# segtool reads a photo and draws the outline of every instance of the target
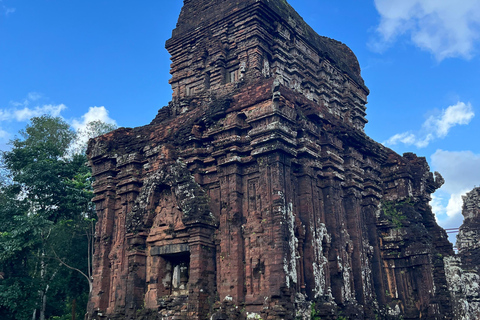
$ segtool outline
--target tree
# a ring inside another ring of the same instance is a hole
[[[4,170],[9,176],[0,188],[0,319],[26,319],[26,313],[30,314],[29,318],[43,320],[49,315],[60,314],[66,310],[59,310],[58,301],[64,300],[63,308],[77,297],[88,296],[87,282],[78,279],[86,278],[91,289],[91,265],[94,219],[94,209],[90,201],[92,197],[91,178],[90,169],[85,165],[87,160],[84,152],[71,152],[72,144],[78,141],[78,136],[63,119],[48,116],[31,118],[31,122],[25,129],[20,131],[20,136],[11,141],[12,149],[2,153]],[[99,121],[87,126],[89,134],[101,134],[114,128]],[[48,296],[56,296],[56,305],[48,303]],[[33,291],[39,295],[25,294]]]
[[[86,154],[87,146],[89,139],[91,139],[114,130],[118,127],[113,124],[106,123],[100,120],[93,120],[95,121],[88,122],[84,128],[78,129],[76,136],[76,141],[72,146],[72,150],[74,154]]]
[[[31,258],[30,253],[36,251],[39,246],[37,230],[43,229],[43,222],[38,219],[30,218],[24,214],[28,209],[25,202],[18,199],[17,196],[21,190],[16,186],[10,186],[3,184],[0,189],[0,270],[2,276],[0,282],[0,319],[27,319],[35,307],[37,300],[31,293],[38,292],[38,284],[30,275]]]

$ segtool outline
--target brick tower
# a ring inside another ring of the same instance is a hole
[[[133,129],[123,128],[90,141],[88,153],[95,180],[94,189],[98,220],[96,232],[93,291],[90,300],[88,318],[94,319],[310,319],[315,316],[330,320],[343,316],[353,319],[396,319],[401,315],[409,319],[449,319],[451,313],[442,257],[454,253],[445,233],[436,223],[428,203],[431,193],[442,184],[441,176],[430,173],[426,160],[411,154],[399,155],[368,138],[364,132],[368,90],[364,84],[356,57],[345,44],[316,34],[285,0],[184,0],[178,23],[166,45],[172,59],[171,72],[172,100],[149,125]]]

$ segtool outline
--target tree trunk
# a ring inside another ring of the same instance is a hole
[[[39,320],[45,320],[46,299],[46,295],[48,290],[48,284],[45,291],[40,291],[40,297],[41,301],[40,314]],[[42,282],[45,281],[46,276],[46,272],[45,255],[45,250],[43,247],[42,251],[41,262],[40,261],[41,266],[41,270],[40,273]]]
[[[76,320],[76,299],[73,299],[72,304],[72,320]]]
[[[39,320],[45,320],[45,314],[47,298],[46,291],[48,290],[48,284],[47,286],[47,290],[45,290],[45,292],[42,292],[42,305],[40,311],[40,315]]]

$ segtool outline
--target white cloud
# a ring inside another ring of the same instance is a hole
[[[15,8],[11,8],[4,5],[2,5],[1,7],[3,10],[3,14],[4,12],[5,16],[8,16],[10,14],[15,12],[16,10]],[[0,0],[0,4],[1,3],[4,1]]]
[[[71,123],[72,127],[78,132],[77,139],[72,145],[71,148],[71,153],[81,152],[79,153],[85,152],[86,146],[89,138],[91,138],[89,130],[87,128],[87,124],[93,121],[99,120],[105,123],[117,126],[116,121],[109,117],[109,112],[104,106],[98,107],[94,106],[89,108],[88,112],[81,116],[81,118],[72,120]]]
[[[399,143],[400,142],[404,144],[410,145],[415,143],[416,139],[415,135],[411,133],[407,132],[404,133],[396,134],[387,140],[385,143],[389,145],[395,145]]]
[[[20,102],[14,101],[10,101],[10,107],[8,108],[0,109],[0,122],[4,122],[6,121],[10,122],[14,121],[19,122],[26,122],[33,117],[41,116],[47,114],[55,117],[59,117],[63,111],[68,108],[63,104],[54,104],[38,103],[43,96],[42,94],[35,92],[30,92],[24,100]],[[6,131],[0,127],[0,144],[9,139],[13,135]],[[36,106],[30,106],[35,102],[36,102]],[[3,144],[1,148],[4,148]]]
[[[475,115],[472,105],[469,103],[465,104],[464,102],[457,102],[457,104],[448,107],[440,112],[440,114],[430,116],[423,124],[421,129],[416,133],[410,132],[410,131],[402,133],[396,134],[383,143],[384,144],[390,146],[396,145],[400,143],[407,145],[414,145],[419,148],[425,148],[432,140],[439,138],[445,138],[448,134],[451,128],[457,125],[468,125]]]
[[[12,115],[16,121],[27,121],[33,117],[40,116],[46,114],[56,117],[60,116],[61,112],[67,108],[64,104],[55,105],[47,104],[48,105],[37,106],[33,108],[25,108],[17,110],[13,110]]]
[[[5,7],[3,7],[5,11],[5,15],[8,16],[10,14],[15,12],[17,10],[14,8],[8,8],[4,6]]]
[[[431,157],[431,161],[432,169],[441,173],[445,180],[445,184],[433,195],[431,205],[439,223],[445,228],[457,228],[462,224],[463,218],[461,212],[463,203],[462,196],[473,189],[476,186],[480,185],[480,154],[476,154],[470,151],[463,151],[455,152],[451,151],[437,150]]]
[[[462,57],[468,59],[472,57],[474,52],[476,43],[480,38],[480,0],[375,0],[375,6],[380,15],[381,19],[376,31],[380,38],[372,43],[373,49],[380,51],[384,50],[402,35],[409,35],[413,43],[422,49],[431,52],[439,62],[447,57]]]
[[[450,193],[457,193],[465,189],[470,190],[476,185],[480,185],[480,154],[476,154],[471,151],[446,151],[439,149],[431,156],[431,164],[433,169],[440,172],[446,181],[442,189]]]
[[[68,108],[63,104],[38,104],[34,107],[30,107],[31,104],[41,99],[43,96],[42,94],[35,92],[30,92],[24,100],[20,102],[16,101],[11,101],[10,104],[14,107],[5,109],[0,109],[0,121],[15,121],[22,122],[27,121],[33,117],[40,116],[46,114],[56,117],[60,116],[62,111]]]
[[[467,125],[475,115],[472,107],[470,103],[466,104],[462,102],[458,102],[456,105],[450,106],[445,110],[443,110],[441,115],[436,117],[434,116],[429,117],[424,124],[427,130],[432,131],[440,138],[444,138],[448,133],[451,128],[456,125]]]
[[[36,101],[43,97],[44,96],[40,93],[35,92],[31,92],[27,94],[27,101]]]
[[[47,114],[55,117],[60,116],[61,112],[67,108],[64,104],[55,105],[51,104],[44,104],[46,105],[37,106],[33,108],[25,107],[20,109],[16,108],[6,109],[0,109],[0,121],[13,120],[21,122],[30,120],[30,118]]]
[[[85,128],[88,123],[94,121],[99,120],[106,123],[116,125],[116,121],[109,117],[109,112],[104,106],[98,107],[94,106],[89,108],[88,112],[81,116],[81,120],[75,119],[72,122],[72,127],[77,131]]]
[[[432,194],[432,199],[430,202],[431,208],[432,206],[432,210],[438,218],[439,217],[446,215],[446,206],[444,205],[445,201],[444,197],[441,195],[439,195],[439,192],[435,192],[437,193]]]
[[[6,139],[10,138],[10,134],[6,131],[0,128],[0,141],[4,140],[8,140]]]
[[[14,107],[28,107],[32,101],[33,102],[34,102],[42,98],[43,96],[42,94],[35,92],[31,92],[29,93],[28,93],[26,98],[21,101],[10,101],[9,104]]]

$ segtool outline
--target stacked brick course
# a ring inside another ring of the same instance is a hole
[[[89,307],[89,319],[253,319],[336,319],[341,316],[353,319],[396,319],[401,315],[406,319],[452,319],[442,256],[454,254],[445,233],[437,224],[428,204],[431,195],[443,182],[440,176],[431,173],[425,159],[409,154],[401,156],[368,138],[363,131],[368,91],[361,78],[359,64],[350,49],[340,42],[317,35],[284,0],[185,0],[177,26],[166,46],[172,57],[172,102],[160,110],[156,118],[147,126],[131,129],[122,128],[91,141],[88,150],[94,177],[95,202],[98,216],[96,240],[94,285]]]

